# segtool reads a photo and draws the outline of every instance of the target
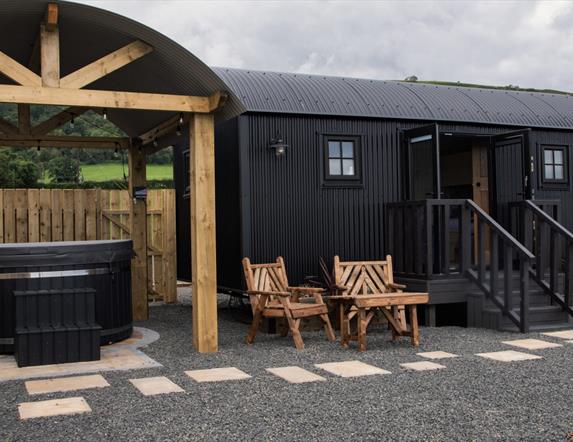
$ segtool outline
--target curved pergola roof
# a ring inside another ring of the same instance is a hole
[[[172,40],[147,26],[111,12],[86,5],[63,1],[51,1],[58,4],[59,13],[58,22],[60,35],[61,63],[61,74],[64,76],[138,39],[153,47],[152,52],[118,70],[83,88],[116,91],[127,91],[199,96],[209,96],[217,91],[225,91],[228,87],[212,70],[187,50]],[[1,0],[0,5],[0,21],[1,51],[25,66],[29,66],[38,74],[38,67],[28,64],[38,37],[39,26],[46,11],[48,0]],[[116,109],[109,109],[109,119],[130,136],[136,136],[158,125],[175,114],[166,112]],[[218,113],[217,119],[226,119],[244,112],[242,104],[231,95],[226,104]],[[0,84],[14,84],[10,79],[0,76]]]
[[[562,129],[573,129],[573,96],[569,95],[435,85],[394,81],[385,81],[313,75],[220,68],[214,68],[215,72],[226,82],[248,111],[296,114],[306,114],[365,117],[472,123]]]

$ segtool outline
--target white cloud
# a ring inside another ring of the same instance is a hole
[[[570,2],[516,1],[485,2],[421,1],[386,2],[366,1],[282,1],[82,0],[87,3],[125,15],[149,25],[177,41],[210,65],[392,79],[415,75],[422,79],[443,80],[497,84],[516,84],[523,86],[571,90],[569,75],[573,70],[573,6]]]

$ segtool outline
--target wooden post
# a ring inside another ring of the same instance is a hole
[[[136,199],[133,197],[135,188],[140,187],[146,187],[146,157],[140,142],[134,138],[134,140],[128,154],[129,172],[130,220],[130,235],[133,242],[133,248],[135,255],[132,261],[132,294],[133,316],[134,320],[144,320],[148,319],[147,263],[147,216],[146,201],[143,199]]]
[[[59,32],[57,26],[50,28],[44,24],[42,24],[40,33],[41,49],[41,68],[42,86],[57,88],[60,86],[60,61],[59,38]]]
[[[193,328],[193,344],[199,352],[216,352],[218,348],[217,303],[216,260],[215,194],[214,155],[214,120],[212,114],[193,114],[190,120],[190,175],[192,278]]]

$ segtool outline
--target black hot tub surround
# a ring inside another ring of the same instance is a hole
[[[121,241],[89,241],[9,244],[0,244],[0,353],[12,353],[14,349],[15,317],[15,300],[14,292],[72,289],[95,289],[95,320],[101,327],[101,345],[128,338],[132,332],[131,276],[132,241],[128,240]]]

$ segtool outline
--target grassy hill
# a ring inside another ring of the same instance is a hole
[[[82,165],[81,170],[84,181],[96,182],[109,181],[122,181],[124,176],[124,170],[127,175],[127,165],[124,166],[119,163],[101,163],[99,164]],[[173,180],[173,166],[170,164],[149,164],[147,167],[147,180]]]

